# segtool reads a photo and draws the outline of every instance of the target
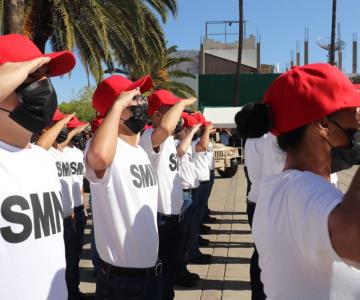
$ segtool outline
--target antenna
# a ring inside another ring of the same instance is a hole
[[[319,37],[316,42],[318,46],[322,48],[323,49],[328,51],[328,56],[327,54],[328,59],[330,58],[331,42],[331,38],[327,36],[321,36],[323,37]],[[335,51],[343,50],[345,48],[346,44],[345,42],[339,39],[338,38],[335,42]]]

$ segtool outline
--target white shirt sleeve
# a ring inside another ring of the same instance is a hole
[[[292,188],[289,192],[288,203],[288,210],[290,226],[295,241],[302,255],[312,264],[315,264],[326,267],[334,261],[341,261],[341,259],[336,253],[332,246],[329,233],[328,221],[330,213],[342,200],[343,196],[342,192],[333,187],[331,183],[319,176],[306,172],[308,176],[303,176],[294,183]]]
[[[140,141],[140,143],[139,143],[148,155],[149,157],[152,156],[157,156],[162,152],[165,141],[160,145],[159,150],[158,152],[155,152],[152,144],[152,134],[154,130],[153,128],[152,128],[145,131],[144,132],[141,136]]]
[[[107,181],[109,179],[111,171],[110,173],[110,170],[112,165],[105,170],[105,173],[103,177],[102,178],[98,178],[96,175],[94,170],[88,165],[87,160],[87,153],[89,149],[91,141],[92,140],[89,140],[84,151],[84,160],[85,172],[85,176],[90,183],[95,184]]]

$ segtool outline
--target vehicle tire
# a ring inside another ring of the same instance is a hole
[[[229,167],[226,167],[225,170],[223,170],[217,169],[217,170],[219,174],[222,178],[229,178],[233,177],[236,173],[238,168],[238,165],[236,164]]]

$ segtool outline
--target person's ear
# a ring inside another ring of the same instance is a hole
[[[315,126],[318,130],[321,135],[326,138],[329,138],[331,136],[331,132],[329,124],[330,124],[329,120],[326,118],[324,118],[320,120],[316,122],[315,121]]]

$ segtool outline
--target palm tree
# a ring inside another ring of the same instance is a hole
[[[336,28],[336,7],[337,5],[336,0],[333,0],[332,3],[332,18],[331,37],[331,41],[329,53],[329,62],[331,65],[335,65],[335,46],[336,40],[335,42]]]
[[[172,91],[176,95],[182,98],[186,98],[189,96],[196,96],[195,91],[189,86],[176,80],[176,79],[181,78],[187,78],[196,79],[195,75],[179,70],[169,70],[174,66],[178,65],[179,63],[186,62],[191,62],[192,60],[188,58],[184,57],[177,57],[174,55],[177,51],[177,46],[171,46],[166,50],[164,54],[159,56],[155,54],[150,58],[148,59],[149,63],[142,65],[134,65],[134,67],[128,69],[127,71],[131,79],[136,79],[147,74],[151,74],[154,84],[154,89],[166,89]]]
[[[25,1],[23,0],[1,0],[0,3],[0,11],[4,11],[4,13],[9,17],[7,18],[1,18],[1,28],[4,32],[8,33],[12,32],[13,33],[22,33],[23,23],[23,13],[25,6]]]
[[[175,16],[177,9],[177,0],[89,0],[85,1],[79,0],[25,0],[23,32],[31,38],[40,50],[44,51],[46,43],[50,41],[52,49],[56,51],[67,49],[72,50],[76,49],[87,73],[92,74],[97,81],[101,80],[103,74],[102,70],[104,63],[110,70],[113,66],[114,59],[124,64],[144,63],[149,55],[154,52],[160,54],[164,53],[165,47],[164,34],[159,21],[152,10],[154,10],[159,14],[162,20],[166,22],[169,11]],[[0,7],[0,14],[4,16],[8,23],[17,22],[8,12]],[[9,0],[13,2],[24,2],[24,0]]]
[[[238,57],[236,70],[235,83],[233,106],[238,106],[239,102],[240,92],[240,70],[242,57],[243,39],[243,26],[244,22],[243,11],[243,0],[239,0],[239,32],[238,53]]]

